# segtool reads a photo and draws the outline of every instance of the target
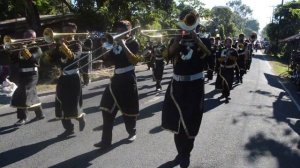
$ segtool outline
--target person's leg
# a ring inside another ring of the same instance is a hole
[[[27,109],[22,109],[18,108],[17,111],[17,118],[19,119],[15,124],[15,125],[20,126],[26,124],[27,120]]]
[[[161,90],[162,88],[161,84],[161,80],[156,80],[156,90]]]
[[[104,111],[102,111],[103,120],[103,124],[102,137],[100,142],[93,145],[96,147],[103,148],[109,147],[111,145],[112,141],[112,133],[114,121],[116,115],[118,111],[118,108],[115,108],[113,112],[111,113]]]
[[[123,115],[123,117],[126,129],[129,135],[128,140],[133,141],[136,139],[136,121],[137,117],[135,116],[127,116]]]
[[[35,107],[34,111],[36,116],[35,119],[38,120],[46,118],[45,117],[45,116],[42,111],[42,107],[40,106],[36,106],[38,107]]]
[[[188,137],[182,127],[181,128],[179,134],[174,134],[174,139],[176,147],[178,154],[176,157],[176,161],[179,162],[180,166],[184,168],[189,166],[190,162],[190,154],[194,146],[194,138],[192,139],[188,138]]]
[[[61,134],[57,136],[59,137],[66,137],[70,135],[74,134],[74,125],[71,120],[72,119],[62,119],[61,121],[63,126],[65,129],[65,131]]]
[[[87,114],[83,113],[82,113],[80,117],[80,118],[75,119],[79,122],[79,130],[82,131],[84,130],[85,126],[85,121],[86,123],[85,116]]]

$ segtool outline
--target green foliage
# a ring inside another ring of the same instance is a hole
[[[259,28],[259,24],[257,20],[251,19],[252,20],[247,20],[245,27],[252,30],[253,31],[258,32]]]
[[[288,2],[283,5],[283,6],[279,5],[275,10],[274,17],[274,22],[267,25],[265,29],[265,33],[270,40],[271,42],[271,53],[278,54],[276,53],[282,54],[282,52],[284,56],[288,56],[292,49],[293,48],[291,43],[283,44],[285,43],[278,43],[279,40],[282,39],[286,38],[295,34],[299,33],[300,29],[300,16],[299,12],[300,6],[300,1],[296,2]]]
[[[233,21],[233,13],[230,9],[229,7],[223,6],[218,6],[220,7],[216,7],[212,8],[211,13],[211,22],[208,26],[207,29],[214,34],[213,31],[214,33],[216,29],[221,30],[224,32],[224,37],[229,36],[234,36],[237,34],[237,30],[236,25]]]
[[[225,26],[221,25],[219,27],[219,35],[221,39],[221,40],[225,40],[225,36],[224,27]]]
[[[228,6],[234,10],[234,13],[236,13],[243,18],[247,18],[252,15],[252,11],[250,7],[244,4],[243,5],[241,0],[229,0],[231,1],[227,2],[227,6]]]

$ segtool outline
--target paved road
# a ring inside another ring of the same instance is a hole
[[[87,113],[87,122],[86,129],[82,132],[76,131],[76,136],[63,140],[55,137],[63,131],[62,124],[54,119],[54,94],[45,94],[42,98],[46,119],[41,121],[29,123],[18,129],[11,126],[17,121],[14,109],[5,106],[0,109],[0,167],[20,167],[25,168],[36,167],[69,168],[79,167],[112,168],[154,168],[165,165],[177,155],[173,140],[173,135],[167,131],[163,131],[160,127],[161,108],[166,88],[172,73],[172,66],[166,67],[163,83],[163,92],[155,93],[155,85],[151,78],[151,71],[145,71],[137,73],[140,102],[140,114],[137,124],[137,138],[135,142],[129,143],[125,140],[128,136],[121,117],[117,115],[113,132],[113,148],[107,152],[94,148],[93,144],[99,141],[102,131],[102,116],[97,107],[105,87],[109,80],[104,80],[92,83],[84,89],[84,102],[83,111]],[[200,168],[300,168],[300,143],[299,139],[300,131],[300,112],[293,99],[300,100],[298,94],[294,93],[288,94],[283,87],[293,89],[292,85],[280,82],[272,72],[268,64],[260,54],[253,59],[251,70],[246,75],[243,84],[235,86],[231,93],[231,100],[229,104],[225,104],[223,100],[218,100],[220,93],[214,91],[214,81],[208,82],[206,86],[205,112],[199,134],[196,139],[191,158],[191,167]],[[30,112],[29,117],[33,118],[34,114]],[[78,123],[74,121],[77,127]]]

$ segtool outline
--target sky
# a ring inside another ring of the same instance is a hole
[[[248,6],[253,10],[252,14],[252,18],[258,20],[260,28],[261,31],[267,24],[271,22],[271,19],[273,11],[273,7],[274,7],[281,4],[282,0],[242,0],[242,3],[247,5]],[[205,7],[210,9],[215,6],[225,6],[226,4],[229,0],[199,0],[205,4]],[[284,0],[284,2],[287,2],[292,0]]]

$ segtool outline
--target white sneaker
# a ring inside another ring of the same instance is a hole
[[[132,142],[135,141],[136,137],[136,134],[132,135],[131,134],[128,138],[128,140]]]

